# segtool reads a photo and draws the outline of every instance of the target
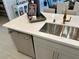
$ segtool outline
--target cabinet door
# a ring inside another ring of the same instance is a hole
[[[34,53],[32,41],[32,37],[30,35],[22,33],[15,31],[13,31],[10,33],[15,44],[17,49],[19,49],[17,50],[27,55],[34,57]]]
[[[71,55],[73,54],[66,52],[62,52],[64,53],[60,53],[60,58],[58,59],[79,59],[79,56],[75,55]]]
[[[42,38],[36,37],[32,37],[34,38],[34,42],[36,55],[36,59],[79,59],[79,55],[74,53],[73,54],[67,50],[69,50],[67,47],[66,49],[64,45],[64,47],[62,46],[63,47],[56,45],[54,44],[56,43],[51,43],[51,42]],[[72,52],[76,51],[77,50],[72,50]],[[59,48],[64,48],[64,50],[63,50]]]
[[[36,55],[36,59],[53,59],[53,53],[52,48],[48,46],[43,42],[42,41],[40,38],[34,37],[34,43]]]
[[[52,59],[59,59],[60,57],[60,51],[58,49],[54,48],[52,48],[53,54]]]

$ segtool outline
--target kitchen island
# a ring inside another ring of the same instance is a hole
[[[72,15],[68,15],[67,17],[69,20],[69,17],[72,17],[70,22],[68,22],[64,24],[63,23],[63,14],[58,14],[46,13],[42,13],[45,15],[46,19],[46,21],[39,22],[35,23],[29,23],[29,21],[27,17],[27,14],[25,14],[21,16],[20,17],[13,20],[3,25],[3,26],[9,28],[7,29],[13,30],[17,32],[19,32],[30,35],[33,37],[33,42],[34,54],[30,55],[33,56],[35,53],[35,58],[38,59],[79,59],[79,41],[66,38],[57,36],[55,35],[53,35],[45,33],[39,31],[44,25],[46,23],[50,23],[59,24],[71,26],[79,28],[79,22],[78,24],[79,20],[78,21],[79,17],[79,16]],[[52,21],[55,19],[55,22]]]

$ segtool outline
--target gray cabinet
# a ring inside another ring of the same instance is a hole
[[[35,50],[36,54],[36,59],[58,59],[59,55],[59,51],[56,50],[58,49],[53,48],[50,46],[49,46],[48,42],[43,40],[43,39],[37,37],[33,37],[34,41]]]
[[[32,37],[31,35],[26,34],[12,30],[9,31],[13,40],[18,51],[23,53],[29,56],[34,57],[35,57],[34,52],[33,44]]]
[[[51,41],[47,40],[43,38],[35,37],[33,37],[34,41],[35,50],[36,54],[36,59],[79,59],[79,50],[73,49],[75,48],[67,47],[68,46],[58,44]]]
[[[42,43],[40,39],[35,37],[34,38],[34,42],[36,55],[36,59],[52,59],[53,55],[52,54],[53,51],[52,51],[51,47],[46,46],[44,43]]]
[[[66,52],[62,52],[64,53],[61,53],[61,58],[59,59],[79,59],[79,56],[71,53]]]

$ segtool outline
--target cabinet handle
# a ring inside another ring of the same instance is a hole
[[[53,51],[53,57],[52,55],[53,58],[51,59],[59,59],[59,52],[56,50]]]
[[[58,51],[57,59],[59,59],[59,53]]]
[[[13,31],[14,30],[9,30],[9,33],[12,33]]]
[[[53,51],[53,59],[56,59],[56,51]]]
[[[55,52],[54,50],[53,53],[53,57],[52,55],[53,58],[51,59],[56,59],[54,58]]]
[[[24,39],[28,40],[34,38],[31,36],[28,38],[24,37]]]
[[[27,38],[25,38],[25,40],[30,40]]]
[[[58,51],[56,49],[55,54],[55,59],[58,59]]]
[[[29,38],[24,37],[25,40],[28,40]]]

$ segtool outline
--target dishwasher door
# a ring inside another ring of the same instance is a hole
[[[32,56],[31,57],[35,58],[34,48],[32,36],[30,35],[19,32],[18,31],[10,30],[9,33],[10,33],[14,43],[18,51],[28,56]]]

